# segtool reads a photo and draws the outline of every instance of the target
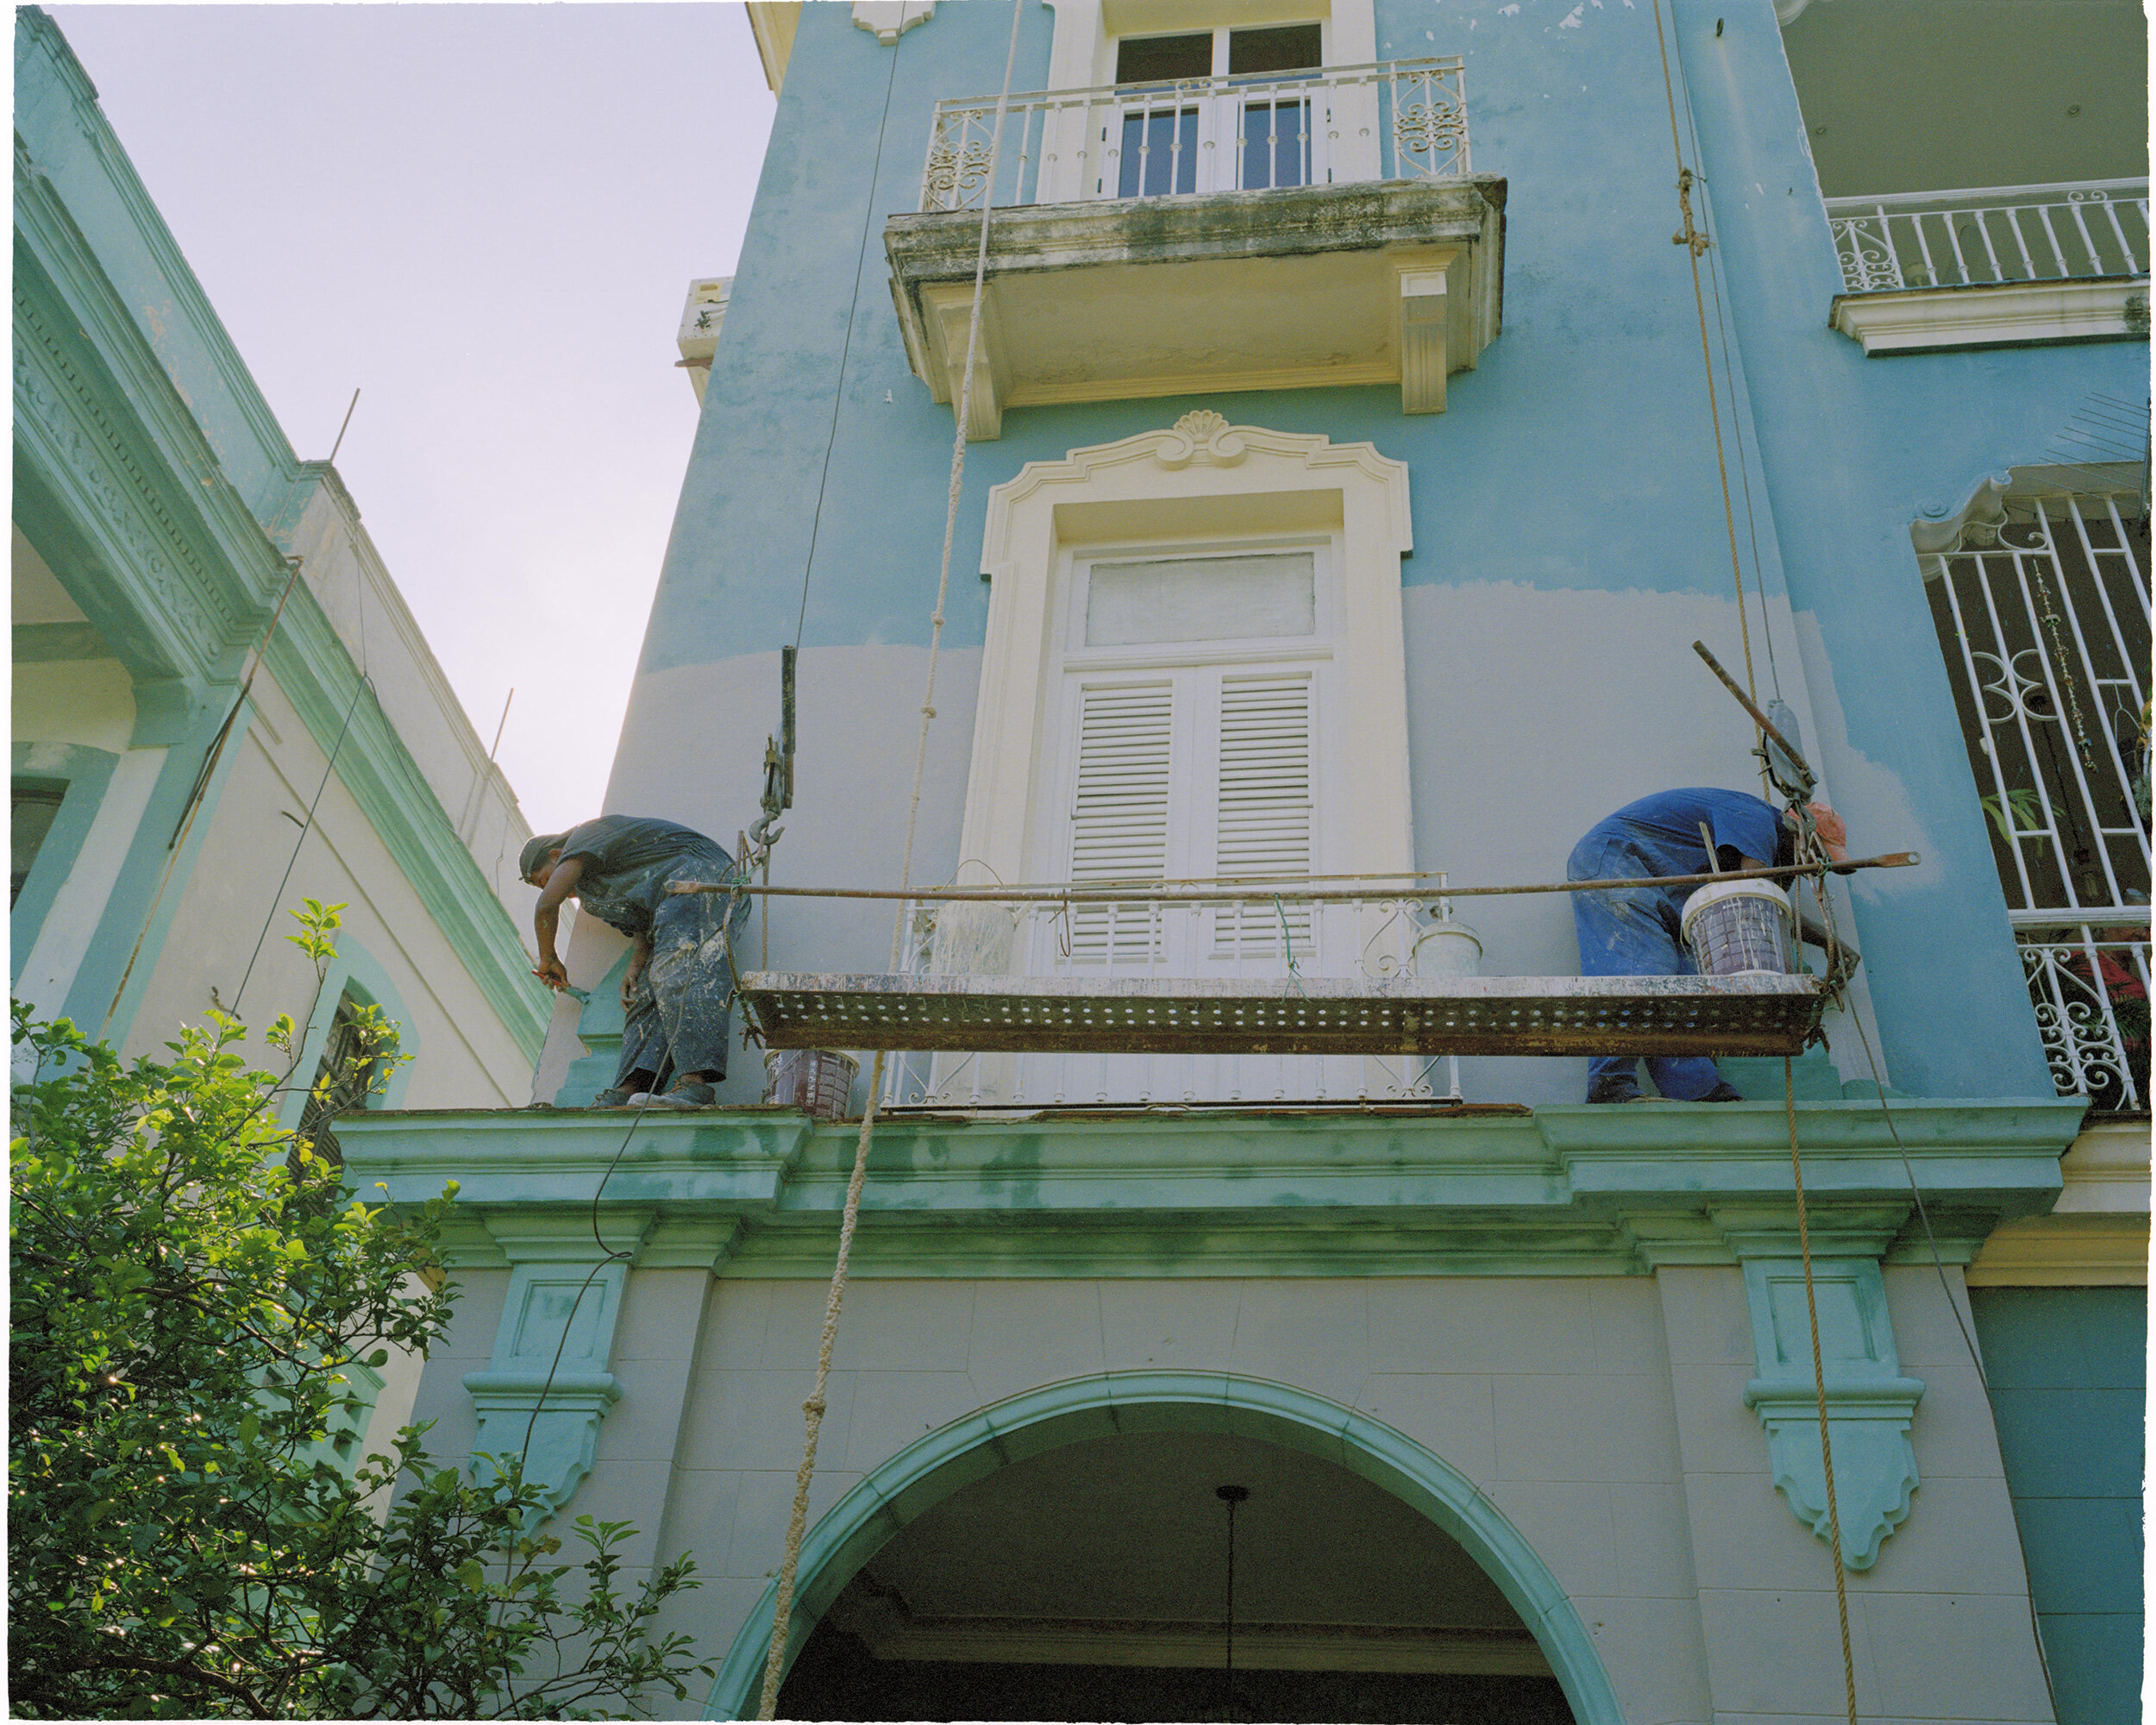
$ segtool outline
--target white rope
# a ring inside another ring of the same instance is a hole
[[[875,1054],[843,1210],[837,1256],[824,1318],[814,1388],[804,1404],[805,1438],[779,1581],[758,1716],[761,1720],[774,1719],[822,1421],[826,1409],[826,1392],[882,1084],[886,1055],[880,1049]],[[1013,73],[1023,0],[1013,0],[1010,39],[988,152],[967,348],[962,385],[956,407],[956,428],[937,596],[931,617],[931,636],[900,868],[900,890],[910,888],[930,727],[936,715],[936,686],[979,343],[995,172]],[[889,969],[897,970],[902,952],[906,913],[903,905],[894,919]]]

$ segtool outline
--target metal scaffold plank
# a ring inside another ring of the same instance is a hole
[[[823,975],[761,972],[743,976],[740,995],[765,1046],[937,1051],[1202,1054],[1787,1055],[1800,1052],[1817,1021],[1824,996],[1820,980],[1804,975],[1445,978],[1381,982],[1331,979]]]

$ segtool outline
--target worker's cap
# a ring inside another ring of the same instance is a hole
[[[529,840],[520,851],[519,868],[520,878],[530,882],[536,869],[555,851],[560,849],[567,836],[563,833],[537,835]]]
[[[1847,835],[1845,824],[1833,810],[1823,803],[1813,802],[1806,806],[1814,827],[1830,861],[1838,863],[1847,860]],[[1791,810],[1792,819],[1796,819],[1796,810]]]

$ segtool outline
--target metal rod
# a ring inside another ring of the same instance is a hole
[[[360,388],[355,387],[353,397],[342,422],[326,464],[333,465],[349,423],[360,393]]]
[[[1294,891],[1292,882],[1275,882],[1269,889],[1243,891],[1204,888],[1161,891],[1156,882],[1147,888],[1117,888],[1089,884],[1085,888],[895,889],[761,886],[744,882],[716,883],[675,881],[668,884],[669,894],[732,893],[757,895],[870,900],[906,900],[924,902],[994,902],[1061,904],[1164,902],[1185,903],[1236,902],[1284,896],[1302,901],[1357,902],[1432,895],[1402,888]],[[1710,873],[1670,876],[1596,880],[1497,887],[1445,887],[1446,898],[1482,897],[1702,885],[1728,877]],[[1919,852],[1900,852],[1829,864],[1801,864],[1746,871],[1745,879],[1788,879],[1825,873],[1846,874],[1866,869],[1914,867],[1922,861]]]
[[[495,758],[505,728],[511,704],[513,700],[515,691],[513,686],[507,694],[495,735],[488,754],[490,763]]]
[[[1789,760],[1802,770],[1808,781],[1816,782],[1816,775],[1802,753],[1780,731],[1735,681],[1701,641],[1695,640],[1692,644],[1694,649],[1745,709],[1766,737],[1780,747]]]

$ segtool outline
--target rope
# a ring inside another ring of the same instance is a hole
[[[758,1716],[769,1721],[775,1714],[821,1427],[827,1406],[826,1392],[882,1087],[886,1055],[881,1049],[875,1054],[848,1188],[821,1334],[814,1388],[804,1405],[805,1436],[779,1581]],[[989,147],[965,363],[956,413],[956,430],[937,595],[931,618],[931,643],[900,868],[901,894],[910,885],[930,727],[936,716],[935,694],[953,547],[962,486],[982,310],[995,170],[1013,75],[1023,0],[1014,0],[1006,62]],[[890,969],[898,969],[908,916],[902,907],[893,927]]]
[[[1123,882],[1089,880],[1082,888],[1044,885],[970,888],[871,888],[774,887],[730,883],[674,882],[669,889],[678,894],[721,892],[757,895],[878,900],[903,900],[912,903],[996,902],[1070,906],[1107,903],[1161,902],[1169,903],[1250,902],[1285,896],[1320,903],[1389,900],[1411,895],[1403,888],[1319,888],[1282,894],[1280,876],[1220,877],[1265,881],[1263,888],[1244,891],[1144,879]],[[1627,877],[1482,887],[1444,887],[1445,898],[1507,896],[1701,885],[1728,877],[1711,873],[1645,877]],[[1900,852],[1834,863],[1822,858],[1746,871],[1747,880],[1771,881],[1871,869],[1912,867],[1921,860],[1919,853]],[[1307,880],[1385,878],[1381,876],[1313,876]]]
[[[1815,1383],[1818,1415],[1849,1725],[1858,1725],[1858,1708],[1841,1532],[1832,1455],[1822,1353],[1794,1100],[1793,1063],[1784,1056],[1785,1104]]]
[[[1677,177],[1677,185],[1683,225],[1672,242],[1686,248],[1695,298],[1731,565],[1737,598],[1747,689],[1756,704],[1757,690],[1745,589],[1698,258],[1713,242],[1695,227],[1689,194],[1697,177],[1683,162],[1668,48],[1662,18],[1661,0],[1655,0],[1654,12]]]

